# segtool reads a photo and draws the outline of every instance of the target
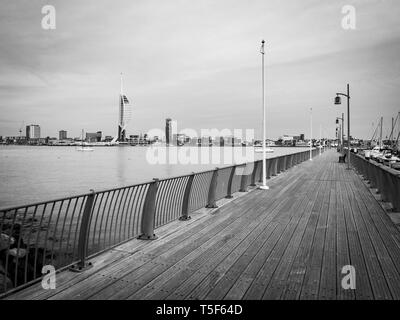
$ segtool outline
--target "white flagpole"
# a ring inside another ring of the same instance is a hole
[[[262,173],[263,175],[262,186],[260,186],[260,189],[265,190],[269,190],[269,188],[266,183],[266,130],[266,113],[265,92],[265,74],[264,61],[264,57],[265,53],[264,48],[265,41],[263,39],[262,42],[261,52],[262,56],[262,91],[263,113],[263,142],[262,140],[263,146]]]

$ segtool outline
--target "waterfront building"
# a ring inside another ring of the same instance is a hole
[[[130,135],[129,138],[129,143],[132,145],[137,145],[139,142],[139,135]]]
[[[67,138],[67,131],[63,130],[60,130],[59,133],[59,140],[66,140]]]
[[[205,137],[201,137],[200,142],[201,140],[201,146],[208,146],[212,145],[212,138],[209,136],[203,136]]]
[[[33,124],[26,126],[26,136],[27,140],[35,140],[40,139],[40,126],[38,125]]]
[[[103,132],[99,131],[95,133],[86,133],[86,139],[85,139],[86,141],[91,143],[95,142],[99,142],[101,141],[102,133]]]
[[[224,146],[225,144],[225,142],[224,137],[222,137],[218,136],[214,138],[213,145],[216,146]]]

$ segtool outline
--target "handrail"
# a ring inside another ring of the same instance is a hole
[[[361,174],[364,178],[370,182],[371,188],[376,188],[381,195],[382,201],[386,201],[391,202],[394,211],[400,211],[400,172],[381,164],[373,162],[374,161],[366,159],[359,155],[355,154],[351,159],[351,162],[359,174]]]
[[[0,209],[0,231],[1,235],[0,262],[5,271],[3,283],[12,283],[12,287],[0,288],[0,295],[5,292],[9,293],[41,278],[43,265],[52,265],[58,270],[70,267],[71,270],[81,272],[91,266],[88,260],[104,251],[135,238],[146,240],[156,240],[154,229],[175,220],[186,221],[190,219],[189,214],[200,208],[217,208],[216,202],[223,198],[231,198],[233,193],[240,191],[246,191],[249,186],[254,186],[262,175],[261,159],[253,162],[239,164],[162,179],[157,179],[137,184],[99,191],[94,191],[69,197]],[[267,170],[266,174],[268,178],[301,162],[309,159],[309,150],[267,159]],[[238,166],[250,169],[239,176],[237,171]],[[319,153],[315,150],[313,156]]]

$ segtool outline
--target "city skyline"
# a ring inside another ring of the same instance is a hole
[[[385,134],[390,130],[390,119],[398,113],[400,65],[395,62],[400,48],[400,28],[396,23],[400,5],[394,1],[353,1],[357,14],[357,30],[344,30],[341,25],[343,1],[324,3],[320,1],[288,1],[277,7],[274,2],[255,1],[250,5],[242,1],[212,3],[208,1],[189,5],[177,1],[166,4],[150,1],[145,3],[122,1],[123,5],[116,7],[111,2],[103,1],[79,3],[75,1],[66,2],[51,1],[57,11],[56,30],[43,30],[40,25],[42,4],[25,1],[23,13],[11,4],[3,1],[0,26],[2,40],[0,54],[0,107],[2,111],[0,136],[17,136],[21,123],[40,123],[43,129],[42,136],[56,136],[59,128],[68,126],[70,132],[80,132],[82,127],[88,132],[96,132],[100,127],[106,135],[115,136],[118,111],[119,74],[124,72],[124,92],[133,101],[132,120],[127,129],[127,134],[147,131],[154,128],[163,128],[164,118],[171,117],[198,131],[202,128],[227,128],[256,129],[256,137],[260,136],[261,97],[259,44],[262,37],[266,40],[267,113],[267,136],[273,139],[286,132],[308,132],[308,109],[313,106],[315,133],[320,125],[333,137],[335,132],[335,118],[344,111],[344,107],[334,107],[332,97],[336,92],[344,89],[347,82],[352,84],[352,136],[369,139],[380,116],[386,119]],[[179,6],[180,15],[170,20]]]

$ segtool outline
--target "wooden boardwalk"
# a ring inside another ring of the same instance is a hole
[[[67,271],[57,274],[57,288],[53,290],[43,290],[40,283],[9,296],[8,299],[246,299],[400,299],[400,232],[355,172],[346,170],[346,165],[337,163],[338,155],[335,151],[328,151],[321,156],[301,164],[269,180],[270,191],[254,190],[232,200],[214,211],[206,210],[192,215],[192,220],[185,222],[175,221],[155,231],[159,237],[156,241],[133,240],[93,259],[94,267],[80,274]],[[341,285],[344,275],[340,272],[345,265],[352,265],[356,272],[356,290],[344,290]]]

